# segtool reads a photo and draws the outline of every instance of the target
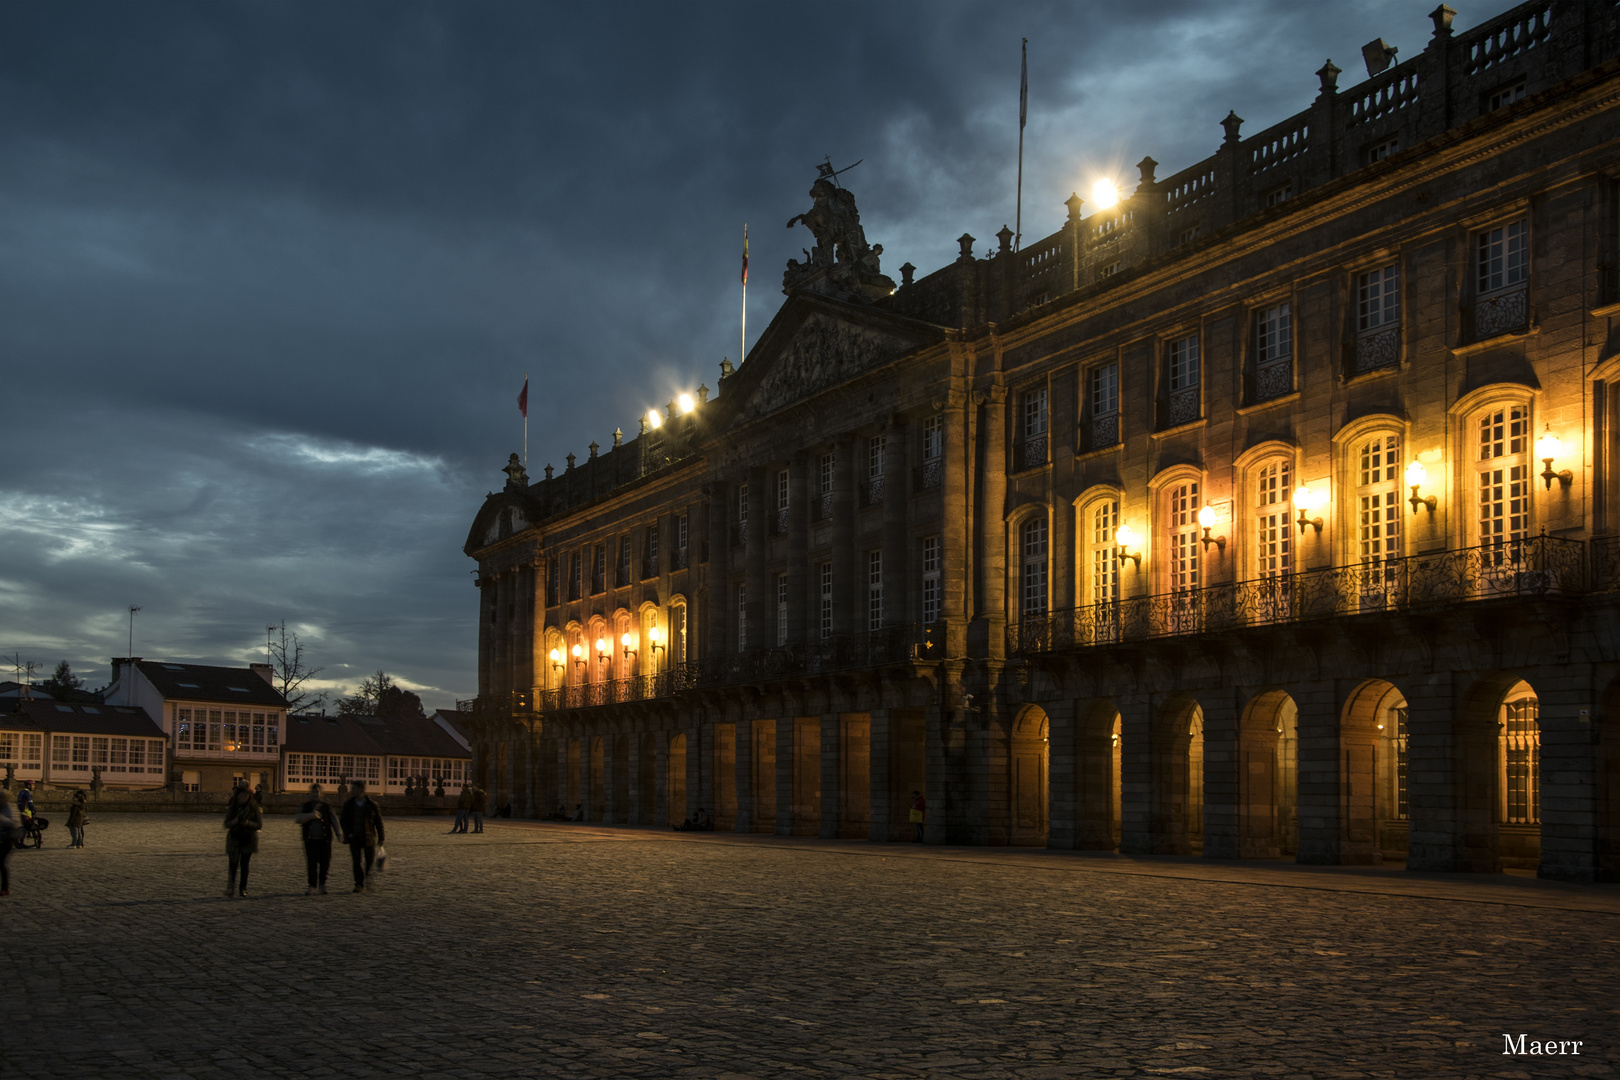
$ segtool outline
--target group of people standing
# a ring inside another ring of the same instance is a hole
[[[458,797],[456,819],[450,832],[464,834],[469,831],[469,824],[473,833],[482,833],[484,816],[488,810],[488,794],[482,787],[474,784],[465,784]]]
[[[334,840],[339,837],[350,849],[355,893],[368,891],[374,871],[386,857],[384,844],[385,828],[379,804],[367,796],[363,781],[350,784],[349,796],[336,815],[322,795],[320,784],[311,784],[307,799],[293,819],[299,828],[305,854],[307,885],[306,895],[326,894]],[[226,897],[246,897],[250,863],[258,848],[258,836],[263,824],[262,813],[253,791],[243,784],[234,791],[224,817],[228,866]]]

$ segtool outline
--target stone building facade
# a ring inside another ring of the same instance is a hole
[[[533,814],[564,800],[593,820],[661,826],[704,806],[726,830],[905,840],[913,791],[927,796],[927,842],[1024,845],[1489,872],[1516,867],[1574,881],[1620,878],[1620,80],[1620,9],[1555,1],[1523,4],[1464,33],[1440,6],[1426,49],[1343,91],[1330,61],[1309,109],[1248,138],[1232,114],[1216,154],[1162,181],[1148,158],[1134,194],[1092,214],[1073,196],[1064,229],[1015,252],[1008,229],[985,255],[966,234],[954,265],[889,283],[836,176],[812,189],[810,261],[788,267],[785,302],[744,363],[707,391],[644,420],[640,436],[532,484],[516,458],[477,516],[464,551],[478,561],[480,696],[473,705],[476,766],[487,787]]]

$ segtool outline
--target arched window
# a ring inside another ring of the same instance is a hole
[[[1197,516],[1201,503],[1199,482],[1187,482],[1171,488],[1167,495],[1167,512],[1170,592],[1180,592],[1194,590],[1200,586],[1200,571]]]
[[[688,610],[686,603],[673,603],[669,611],[667,642],[667,662],[674,665],[684,665],[687,661],[687,644]]]
[[[1354,451],[1356,532],[1353,553],[1362,570],[1358,577],[1362,608],[1383,608],[1393,601],[1399,578],[1395,563],[1404,553],[1402,542],[1401,441],[1397,434],[1377,433],[1359,442]]]
[[[1530,424],[1528,405],[1497,405],[1480,414],[1474,426],[1476,489],[1476,542],[1487,550],[1486,565],[1502,566],[1518,560],[1517,542],[1530,535],[1531,475],[1529,466]]]
[[[1293,524],[1290,513],[1293,490],[1293,464],[1288,459],[1275,459],[1259,467],[1254,488],[1253,533],[1253,573],[1262,585],[1254,594],[1257,607],[1255,613],[1259,619],[1267,621],[1287,618],[1291,611],[1291,577],[1293,569]]]
[[[1518,694],[1511,694],[1501,707],[1500,731],[1502,772],[1500,786],[1503,793],[1502,822],[1511,825],[1539,825],[1539,701],[1524,683],[1520,683]]]
[[[1092,504],[1087,508],[1083,534],[1086,538],[1089,603],[1095,605],[1113,603],[1119,599],[1119,568],[1116,547],[1116,532],[1118,527],[1119,503],[1118,499],[1106,499]]]
[[[1046,517],[1043,513],[1027,519],[1020,528],[1021,571],[1021,612],[1024,618],[1044,617],[1048,608],[1048,573],[1047,569],[1048,533]]]

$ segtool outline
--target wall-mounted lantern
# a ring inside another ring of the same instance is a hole
[[[1136,538],[1134,531],[1130,526],[1121,524],[1117,529],[1115,534],[1116,542],[1116,555],[1120,564],[1129,559],[1134,561],[1139,570],[1142,556],[1140,551],[1132,553],[1129,548]]]
[[[1420,488],[1427,480],[1426,470],[1420,462],[1412,461],[1405,468],[1405,481],[1411,489],[1409,500],[1413,514],[1417,513],[1420,506],[1426,506],[1432,515],[1437,506],[1437,496],[1431,495],[1425,497],[1419,495]]]
[[[1322,530],[1324,522],[1321,516],[1309,517],[1309,511],[1316,509],[1320,503],[1319,496],[1308,487],[1301,485],[1294,490],[1293,501],[1299,512],[1297,525],[1301,534],[1309,527],[1313,527],[1319,535]]]
[[[1215,537],[1211,536],[1211,528],[1217,519],[1215,512],[1211,507],[1206,505],[1200,508],[1197,515],[1197,524],[1203,528],[1203,534],[1200,538],[1205,551],[1212,544],[1216,545],[1220,551],[1224,552],[1227,541],[1226,536]]]
[[[1546,425],[1545,433],[1535,443],[1536,456],[1543,461],[1544,469],[1541,474],[1546,484],[1547,490],[1551,489],[1554,479],[1558,480],[1563,488],[1567,489],[1572,485],[1573,473],[1567,469],[1556,471],[1552,468],[1553,462],[1562,452],[1561,440],[1550,432],[1550,425]]]

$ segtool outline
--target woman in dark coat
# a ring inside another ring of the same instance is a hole
[[[225,814],[224,825],[227,832],[226,848],[229,864],[229,876],[225,894],[227,898],[235,896],[246,897],[250,861],[258,846],[258,834],[262,826],[262,814],[250,788],[244,784],[237,787]],[[238,868],[240,868],[240,884],[238,885]]]
[[[81,848],[85,846],[84,839],[84,828],[87,822],[87,798],[83,789],[75,792],[72,799],[67,823],[70,833],[70,847]]]

